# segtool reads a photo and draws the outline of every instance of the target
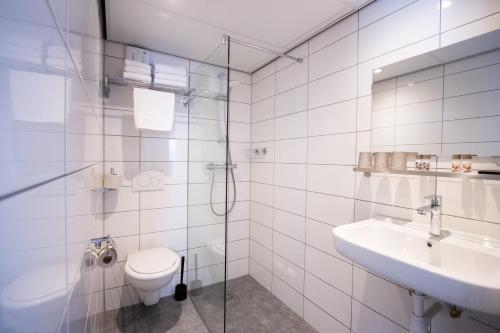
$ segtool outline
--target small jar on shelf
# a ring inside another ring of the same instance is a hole
[[[453,154],[452,156],[451,167],[451,171],[454,172],[460,172],[461,170],[462,155],[460,154]]]
[[[466,173],[467,173],[471,172],[472,168],[472,159],[473,155],[471,154],[462,154],[461,157],[461,165],[460,163],[461,168],[461,172]]]
[[[420,170],[429,171],[430,169],[430,167],[431,155],[422,155],[422,169]]]
[[[415,170],[419,171],[423,170],[423,155],[419,154],[418,153],[415,157]]]

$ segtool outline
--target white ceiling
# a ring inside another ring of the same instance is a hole
[[[279,51],[285,51],[296,45],[350,11],[359,7],[368,0],[106,0],[107,28],[108,40],[135,45],[154,50],[197,60],[204,61],[220,44],[222,35],[227,34],[235,38]],[[274,57],[271,55],[232,43],[231,48],[231,67],[247,72],[252,72]]]

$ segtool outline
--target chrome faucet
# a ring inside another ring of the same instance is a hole
[[[430,205],[424,206],[417,209],[417,212],[422,215],[426,215],[429,211],[431,213],[430,218],[430,229],[429,233],[433,236],[440,236],[442,228],[442,197],[438,195],[432,195],[424,197],[431,200]]]

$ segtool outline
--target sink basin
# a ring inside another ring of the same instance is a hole
[[[344,256],[375,273],[385,277],[397,283],[454,305],[490,314],[500,314],[500,244],[469,234],[446,231],[441,239],[429,236],[428,227],[414,223],[388,218],[373,218],[371,219],[337,227],[333,232],[336,249]]]

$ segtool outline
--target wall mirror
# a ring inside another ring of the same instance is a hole
[[[495,31],[373,70],[372,101],[372,123],[371,146],[372,152],[384,152],[401,151],[437,155],[440,161],[449,162],[453,154],[469,154],[478,155],[473,159],[498,167],[498,157],[500,153],[500,30]]]

